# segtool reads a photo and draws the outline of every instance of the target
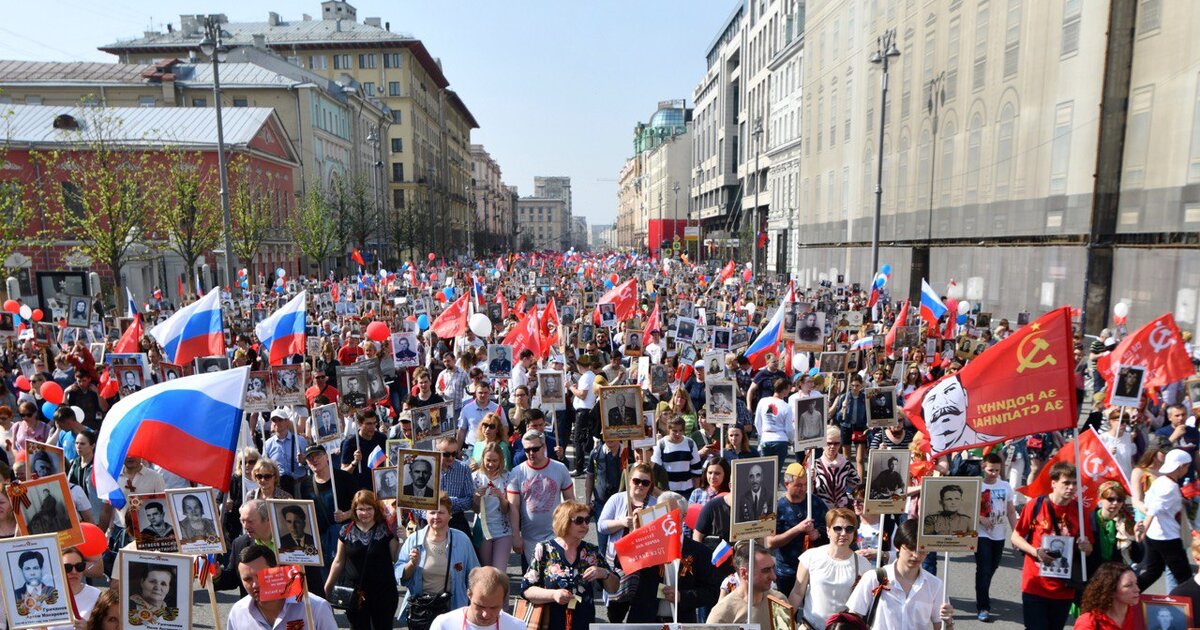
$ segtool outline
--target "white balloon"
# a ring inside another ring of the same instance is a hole
[[[32,310],[29,305],[21,305],[19,311],[20,317],[24,320],[32,320]]]
[[[77,406],[69,406],[73,413],[77,422],[82,423],[85,417],[85,413],[83,409]]]
[[[481,338],[485,338],[491,334],[493,328],[490,319],[484,313],[475,313],[470,318],[468,324],[471,331]]]
[[[961,315],[965,315],[969,313],[971,309],[971,304],[966,301],[960,301],[957,307],[957,313]]]
[[[1127,317],[1129,310],[1129,305],[1124,302],[1119,302],[1113,306],[1113,314],[1119,317]]]
[[[799,353],[795,353],[792,360],[793,370],[798,373],[803,373],[807,372],[809,368],[808,353],[806,352]]]
[[[756,312],[756,305],[753,303],[748,303],[743,306],[743,309],[750,313],[752,315]]]

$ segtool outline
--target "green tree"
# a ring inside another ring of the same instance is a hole
[[[0,179],[0,263],[7,275],[9,271],[6,263],[10,256],[23,246],[40,243],[41,239],[31,239],[35,204],[25,198],[32,194],[35,188],[28,180],[14,179]],[[12,109],[0,109],[0,121],[7,130],[10,121]],[[0,143],[0,164],[6,163],[7,145]],[[5,132],[4,137],[10,137]]]
[[[336,217],[342,244],[365,250],[368,237],[379,232],[381,225],[381,214],[375,200],[371,198],[365,178],[360,175],[335,179],[329,194],[329,203]]]
[[[129,143],[138,139],[128,137],[122,132],[123,122],[104,107],[82,107],[71,120],[62,120],[60,128],[73,146],[65,149],[33,152],[43,172],[38,200],[48,231],[58,240],[76,241],[72,252],[108,267],[115,283],[115,295],[122,295],[121,271],[127,262],[144,256],[161,194],[158,176],[162,168],[154,162],[155,151],[128,150]]]
[[[259,249],[268,236],[271,228],[274,209],[271,199],[273,176],[255,172],[246,158],[238,155],[230,161],[227,168],[230,191],[230,210],[232,229],[231,241],[234,253],[244,266],[251,266]],[[230,274],[235,274],[236,270],[231,270]]]
[[[166,184],[166,201],[156,214],[156,232],[166,238],[166,247],[180,256],[183,260],[190,276],[193,272],[198,259],[206,253],[216,249],[221,242],[222,232],[219,204],[219,193],[215,171],[204,166],[201,155],[197,152],[171,151],[167,156],[161,181]]]
[[[288,229],[301,252],[312,261],[318,264],[319,274],[323,274],[326,261],[336,253],[339,242],[339,237],[337,221],[323,191],[316,185],[310,187],[303,201],[288,223]]]

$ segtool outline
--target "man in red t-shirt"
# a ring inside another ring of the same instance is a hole
[[[320,395],[324,395],[332,403],[337,403],[340,395],[339,391],[332,385],[328,383],[328,375],[323,371],[315,371],[312,376],[313,378],[313,385],[306,390],[305,395],[310,410],[313,406],[313,400]]]
[[[1043,536],[1074,536],[1076,550],[1086,555],[1091,552],[1092,547],[1086,531],[1081,534],[1076,496],[1078,489],[1077,473],[1074,465],[1061,461],[1052,466],[1050,471],[1051,493],[1027,503],[1010,538],[1014,546],[1025,555],[1022,573],[1022,609],[1025,628],[1035,630],[1063,630],[1076,592],[1065,578],[1040,577],[1039,564],[1051,564],[1055,559],[1049,549],[1042,547]],[[1072,566],[1081,561],[1078,553],[1073,553]]]
[[[364,352],[357,341],[351,333],[347,332],[343,344],[338,351],[337,357],[340,365],[344,366],[348,366],[354,363]]]

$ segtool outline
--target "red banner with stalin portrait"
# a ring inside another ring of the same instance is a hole
[[[904,411],[917,428],[928,435],[931,455],[935,457],[971,448],[988,445],[1031,434],[1076,427],[1073,349],[1069,307],[1061,307],[1016,331],[972,360],[961,370],[917,391],[906,400]]]

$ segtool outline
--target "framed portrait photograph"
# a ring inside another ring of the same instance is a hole
[[[67,297],[68,308],[66,318],[68,327],[77,328],[89,328],[92,310],[92,300],[91,296],[73,295]]]
[[[168,504],[173,512],[173,520],[180,553],[199,555],[225,553],[226,548],[213,488],[206,487],[167,490]]]
[[[250,371],[247,380],[247,388],[244,400],[245,412],[262,413],[269,412],[274,408],[271,384],[271,372],[268,370]]]
[[[847,352],[821,352],[819,359],[819,364],[822,372],[831,373],[842,373],[847,371]]]
[[[342,402],[351,407],[364,407],[368,401],[369,386],[367,376],[359,364],[349,366],[338,366],[336,370],[338,381],[338,388]]]
[[[886,387],[867,388],[864,393],[868,403],[867,420],[869,428],[894,426],[897,422],[897,414],[895,402],[895,389]]]
[[[612,329],[617,327],[616,304],[610,302],[608,303],[603,303],[598,305],[598,309],[600,314],[600,318],[601,326],[607,328]]]
[[[0,312],[0,337],[15,337],[17,334],[17,327],[13,314],[6,312]]]
[[[341,430],[337,403],[330,403],[312,408],[311,419],[314,440],[318,445],[336,441],[341,438]]]
[[[670,374],[667,366],[660,364],[651,364],[648,369],[649,381],[649,390],[656,395],[666,395],[669,391]]]
[[[827,398],[823,395],[818,394],[805,398],[796,398],[792,403],[793,416],[796,418],[797,426],[794,450],[798,453],[803,450],[824,447],[826,420],[828,416],[827,405]]]
[[[62,549],[84,543],[79,516],[64,473],[59,473],[24,483],[29,504],[20,506],[15,512],[18,532],[23,535],[55,534]]]
[[[191,629],[193,556],[171,553],[155,553],[122,549],[119,553],[122,628],[143,628],[147,630],[186,630]]]
[[[992,315],[990,312],[980,312],[975,317],[975,327],[982,329],[988,329],[991,327]]]
[[[782,335],[784,339],[796,339],[798,317],[802,314],[799,303],[792,302],[790,307],[784,309],[784,314],[782,324]]]
[[[160,362],[159,367],[159,382],[164,383],[181,377],[186,375],[183,366],[171,363]],[[101,360],[97,357],[97,361]]]
[[[193,374],[213,373],[229,369],[230,365],[228,357],[219,355],[194,358]]]
[[[608,441],[612,440],[623,441],[642,438],[644,434],[642,412],[642,389],[636,385],[598,387],[598,400],[603,440]]]
[[[679,354],[679,362],[683,365],[693,366],[699,358],[699,352],[696,347],[690,344],[681,346]]]
[[[373,490],[379,500],[396,500],[398,492],[398,478],[399,474],[398,467],[379,467],[371,471],[372,476]]]
[[[270,509],[272,533],[280,563],[313,566],[323,566],[323,560],[314,505],[311,500],[267,500]]]
[[[412,424],[413,442],[417,443],[432,440],[445,434],[454,432],[456,428],[450,418],[448,403],[439,403],[409,410]]]
[[[795,610],[786,599],[781,598],[771,595],[767,596],[770,614],[769,621],[769,630],[796,630]]]
[[[774,534],[776,525],[776,494],[778,474],[778,459],[774,457],[759,457],[757,458],[740,458],[732,462],[732,476],[731,492],[733,496],[733,509],[731,515],[731,529],[730,540],[734,542],[751,539],[760,539]]]
[[[67,472],[64,453],[63,449],[53,445],[29,440],[26,444],[26,482],[48,477],[52,475]]]
[[[725,352],[729,351],[732,347],[732,329],[728,327],[714,327],[710,329],[711,333],[711,345],[714,350]]]
[[[577,346],[581,348],[594,341],[595,341],[595,328],[594,324],[587,322],[582,322],[578,325],[576,334]]]
[[[923,551],[945,552],[950,551],[975,551],[978,539],[979,504],[981,493],[981,477],[927,477],[922,480],[920,511],[918,525],[918,547]]]
[[[911,451],[904,449],[874,449],[869,452],[867,475],[866,495],[864,509],[870,514],[899,514],[904,513],[906,494],[910,476]]]
[[[795,338],[794,351],[799,352],[820,352],[824,346],[825,328],[825,313],[811,310],[801,312],[797,316],[797,326]],[[811,306],[805,304],[800,306]]]
[[[1187,630],[1191,627],[1192,607],[1190,598],[1183,595],[1164,595],[1142,594],[1139,599],[1139,604],[1144,621],[1144,629],[1149,630]]]
[[[370,400],[375,401],[387,398],[388,394],[388,390],[384,380],[379,360],[375,359],[368,361],[360,361],[357,365],[361,367],[366,378],[367,392]]]
[[[736,383],[732,381],[720,380],[706,380],[705,384],[706,390],[706,415],[707,421],[716,424],[733,424],[736,420]]]
[[[43,322],[33,322],[33,334],[35,343],[43,347],[48,347],[52,344],[58,333],[57,326],[54,324]]]
[[[273,405],[303,405],[307,402],[304,395],[305,379],[305,364],[293,364],[289,365],[274,366],[271,368],[272,398]]]
[[[896,326],[895,347],[902,348],[916,349],[921,347],[921,339],[920,328],[917,326]]]
[[[728,378],[725,362],[725,352],[721,351],[710,351],[704,353],[702,361],[705,369],[706,376],[706,380],[711,380],[715,379],[720,380]]]
[[[1070,536],[1044,535],[1040,541],[1040,549],[1044,549],[1048,557],[1043,560],[1039,558],[1038,567],[1040,577],[1070,579],[1073,561],[1074,538]],[[1151,627],[1157,628],[1152,619],[1148,619],[1151,623]]]
[[[503,379],[510,378],[513,364],[513,350],[511,346],[500,344],[489,344],[487,347],[487,361],[488,373],[492,378]]]
[[[1200,377],[1194,377],[1186,380],[1186,388],[1187,396],[1191,406],[1194,408],[1200,405]]]
[[[419,347],[416,333],[409,332],[396,332],[391,334],[390,338],[391,352],[394,363],[397,368],[405,368],[416,367],[420,365],[421,358],[418,352]]]
[[[410,440],[402,438],[390,438],[385,442],[386,460],[386,466],[395,467],[399,465],[399,449],[411,448],[412,444]]]
[[[136,550],[173,553],[178,553],[178,540],[175,535],[174,513],[170,508],[166,493],[151,493],[130,496],[127,514],[127,529],[134,539]]]
[[[627,329],[624,335],[624,352],[625,356],[634,357],[641,357],[644,346],[644,334],[643,329]]]
[[[139,366],[113,366],[112,371],[118,383],[121,396],[127,396],[139,391],[144,387],[143,374],[143,369]]]
[[[1139,407],[1142,396],[1145,379],[1146,367],[1131,365],[1119,365],[1116,370],[1115,380],[1110,395],[1108,405],[1120,407]]]
[[[690,317],[681,316],[677,318],[675,329],[675,338],[678,343],[692,343],[696,332],[696,328],[698,324],[696,320]]]
[[[1022,326],[1029,324],[1031,320],[1031,316],[1030,312],[1025,311],[1017,313],[1016,323],[1017,327]]]
[[[562,409],[565,405],[565,395],[566,389],[564,372],[557,370],[538,370],[537,375],[537,394],[543,405],[555,409]]]
[[[440,452],[410,449],[399,449],[398,454],[399,459],[396,502],[397,507],[428,510],[436,508],[440,489],[441,457]]]
[[[101,342],[88,344],[89,350],[97,364],[102,364],[107,350],[106,344]]]
[[[61,546],[55,536],[49,534],[13,538],[0,540],[0,557],[2,561],[4,603],[9,629],[44,628],[57,625],[71,627],[73,621],[65,572],[61,558]]]

